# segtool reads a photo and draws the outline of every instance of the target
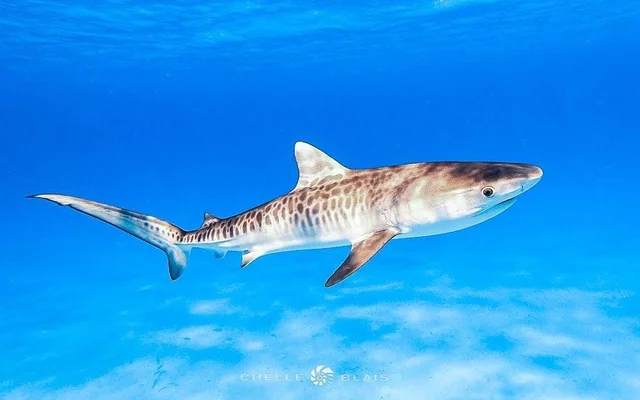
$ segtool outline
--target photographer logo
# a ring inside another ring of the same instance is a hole
[[[332,369],[326,366],[320,365],[310,370],[310,380],[313,385],[318,386],[323,386],[327,384],[332,382],[334,377],[334,373]]]

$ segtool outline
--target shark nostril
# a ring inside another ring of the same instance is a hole
[[[541,179],[543,175],[542,169],[536,166],[530,166],[527,172],[527,176],[525,180],[522,184],[521,192],[526,191],[537,184]]]

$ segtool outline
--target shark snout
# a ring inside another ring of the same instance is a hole
[[[525,180],[522,184],[522,192],[526,191],[536,185],[541,179],[543,175],[543,171],[540,167],[533,165],[528,165],[524,168],[526,168],[526,176]]]

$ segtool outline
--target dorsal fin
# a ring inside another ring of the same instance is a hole
[[[294,190],[310,186],[314,183],[324,178],[331,176],[337,176],[335,177],[345,176],[349,169],[345,167],[323,152],[310,144],[303,142],[297,142],[295,145],[295,156],[299,174],[298,181]]]
[[[220,220],[220,219],[211,214],[207,212],[205,212],[204,215],[204,220],[200,228],[201,229],[205,228],[214,223]]]

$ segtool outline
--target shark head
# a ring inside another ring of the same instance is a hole
[[[413,184],[408,186],[405,192],[411,198],[408,209],[403,214],[410,217],[404,220],[413,226],[429,226],[434,234],[449,232],[465,228],[487,220],[503,212],[514,204],[517,198],[537,184],[543,176],[542,169],[534,165],[515,163],[465,162],[423,164],[421,179],[415,179]]]
[[[486,215],[490,218],[504,211],[514,204],[519,196],[537,184],[542,177],[543,173],[542,169],[534,165],[522,164],[505,164],[484,163],[473,165],[478,171],[466,177],[466,186],[463,182],[463,188],[457,192],[467,204],[468,216],[479,217]]]

